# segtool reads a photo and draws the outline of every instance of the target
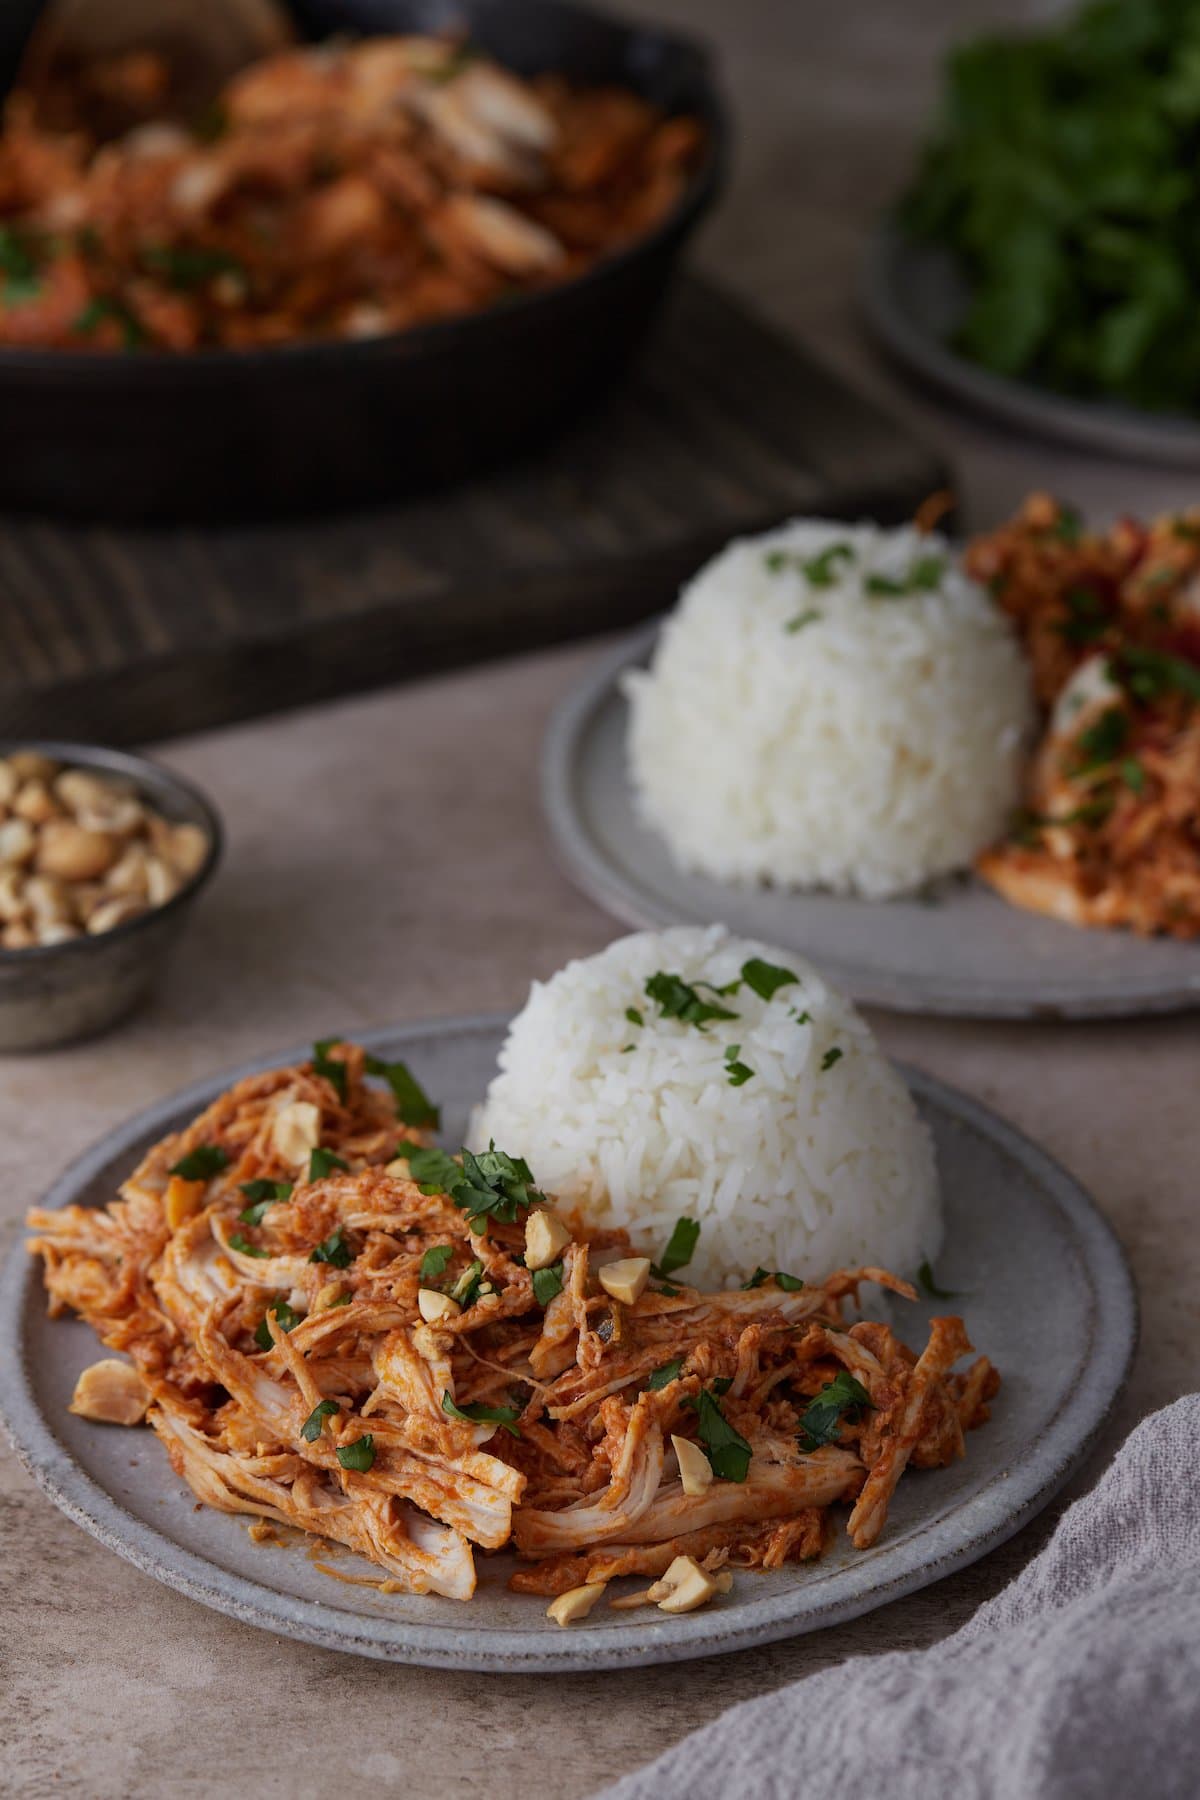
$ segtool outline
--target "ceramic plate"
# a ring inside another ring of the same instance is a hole
[[[804,955],[860,1002],[908,1012],[996,1018],[1082,1018],[1173,1011],[1200,1004],[1200,945],[1074,928],[1009,906],[979,881],[954,879],[918,899],[872,902],[822,893],[744,886],[688,874],[676,867],[663,841],[638,820],[624,755],[628,708],[619,688],[623,672],[647,662],[659,628],[657,623],[622,641],[591,670],[561,706],[546,735],[542,764],[544,808],[561,858],[578,884],[611,913],[637,927],[723,922],[735,931]]]
[[[545,1620],[543,1602],[506,1591],[509,1557],[480,1558],[480,1588],[472,1602],[381,1594],[339,1582],[317,1569],[300,1546],[257,1546],[242,1521],[196,1505],[152,1435],[89,1423],[66,1411],[77,1374],[98,1355],[95,1337],[82,1322],[47,1319],[39,1270],[18,1244],[0,1280],[0,1357],[9,1369],[0,1391],[10,1434],[27,1469],[68,1516],[154,1578],[220,1611],[285,1636],[387,1660],[466,1669],[525,1671],[632,1666],[744,1648],[852,1618],[970,1563],[1010,1536],[1058,1490],[1099,1429],[1127,1372],[1136,1336],[1136,1307],[1129,1274],[1114,1237],[1079,1187],[1041,1152],[981,1107],[921,1074],[907,1076],[936,1138],[947,1209],[947,1238],[938,1278],[955,1291],[972,1337],[999,1365],[1005,1381],[988,1426],[971,1437],[967,1458],[945,1471],[911,1474],[902,1481],[880,1544],[862,1554],[843,1537],[822,1561],[769,1574],[741,1574],[728,1598],[695,1615],[617,1614],[600,1607],[584,1625],[566,1631]],[[494,1068],[506,1022],[492,1018],[434,1023],[367,1038],[381,1054],[402,1056],[444,1107],[447,1142],[455,1145]],[[246,1069],[238,1069],[159,1104],[101,1142],[58,1182],[45,1204],[102,1204],[151,1142],[184,1123]],[[906,1334],[919,1341],[930,1307],[920,1302]],[[336,1564],[345,1573],[377,1573],[346,1554]],[[305,1049],[253,1067],[299,1060]]]
[[[862,300],[868,323],[885,348],[909,370],[952,397],[1030,433],[1111,454],[1183,467],[1200,467],[1200,421],[1181,415],[1157,414],[1109,403],[1079,399],[996,374],[961,356],[950,347],[967,305],[967,286],[953,256],[937,246],[910,242],[891,221],[878,227],[869,251],[862,279]]]

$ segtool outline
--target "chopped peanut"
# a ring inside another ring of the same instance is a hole
[[[205,1180],[189,1180],[174,1174],[169,1181],[164,1202],[164,1215],[168,1228],[173,1231],[177,1229],[198,1211],[207,1186]]]
[[[649,1597],[666,1613],[677,1614],[695,1610],[732,1586],[732,1575],[728,1570],[715,1575],[703,1569],[692,1556],[682,1555],[675,1558],[661,1579],[648,1590]]]
[[[429,1323],[435,1323],[459,1316],[462,1310],[461,1305],[447,1294],[433,1288],[420,1288],[418,1292],[418,1308],[422,1318]]]
[[[673,1434],[671,1440],[678,1461],[684,1494],[691,1497],[702,1496],[713,1482],[713,1470],[708,1458],[700,1447],[689,1439]]]
[[[344,1291],[343,1284],[339,1281],[331,1281],[324,1284],[318,1291],[314,1301],[312,1311],[319,1312],[328,1309],[337,1304],[341,1298]]]
[[[320,1143],[321,1111],[314,1102],[294,1101],[281,1108],[276,1116],[272,1131],[272,1140],[275,1151],[286,1164],[296,1170],[306,1169],[311,1151]]]
[[[83,1371],[77,1381],[69,1410],[82,1417],[97,1421],[132,1426],[141,1422],[148,1407],[150,1396],[137,1370],[130,1364],[110,1357],[97,1362]]]
[[[608,1264],[598,1271],[598,1278],[601,1286],[610,1296],[627,1305],[633,1305],[645,1290],[649,1277],[651,1264],[648,1258],[628,1258]]]
[[[547,1609],[547,1617],[564,1627],[586,1618],[604,1593],[606,1584],[602,1581],[579,1586],[564,1593],[556,1598]]]
[[[532,1272],[548,1267],[556,1261],[571,1241],[571,1232],[562,1220],[544,1209],[539,1208],[531,1212],[526,1223],[525,1238],[525,1267]]]

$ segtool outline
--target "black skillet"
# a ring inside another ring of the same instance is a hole
[[[0,350],[0,507],[129,522],[196,521],[308,511],[380,499],[465,476],[538,442],[610,390],[649,327],[686,241],[721,185],[729,128],[706,51],[689,39],[619,21],[561,0],[291,0],[290,10],[303,37],[461,29],[499,61],[524,75],[553,69],[581,82],[626,84],[666,111],[695,113],[707,128],[707,150],[679,204],[654,231],[566,285],[502,303],[487,312],[373,340],[183,354]]]

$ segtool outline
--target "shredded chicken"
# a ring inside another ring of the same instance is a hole
[[[1011,523],[970,543],[966,558],[967,572],[988,583],[1015,624],[1030,658],[1037,697],[1046,710],[1044,734],[1031,766],[1023,808],[1009,840],[988,850],[977,864],[983,877],[1011,902],[1079,926],[1117,927],[1187,939],[1200,937],[1200,512],[1164,516],[1148,527],[1124,518],[1105,534],[1083,533],[1073,515],[1047,496],[1032,495]]]
[[[18,89],[8,101],[0,143],[0,345],[112,350],[264,345],[302,338],[365,338],[485,308],[513,293],[563,281],[655,226],[678,200],[700,152],[703,132],[695,119],[665,116],[629,91],[579,88],[552,74],[524,81],[454,38],[380,37],[277,53],[239,72],[196,131],[159,116],[172,82],[166,66],[147,82],[147,57],[117,59],[98,88],[93,68],[38,99]]]
[[[515,1548],[514,1590],[554,1596],[626,1575],[660,1577],[682,1556],[706,1572],[814,1559],[830,1541],[832,1506],[849,1505],[851,1541],[864,1548],[876,1541],[905,1468],[941,1466],[964,1453],[964,1434],[984,1421],[1000,1380],[985,1356],[959,1375],[951,1367],[971,1350],[959,1318],[934,1319],[928,1347],[917,1356],[881,1321],[847,1322],[846,1306],[870,1280],[912,1299],[908,1283],[875,1267],[837,1272],[817,1287],[768,1280],[715,1295],[656,1279],[631,1305],[612,1299],[592,1273],[593,1256],[631,1248],[624,1233],[573,1231],[560,1263],[533,1276],[522,1260],[527,1221],[552,1202],[521,1178],[462,1196],[458,1163],[410,1180],[408,1159],[429,1135],[399,1121],[391,1087],[358,1047],[340,1042],[308,1064],[246,1078],[186,1127],[153,1148],[104,1211],[74,1207],[29,1215],[54,1313],[71,1307],[130,1362],[93,1377],[99,1394],[113,1380],[137,1396],[175,1469],[204,1504],[339,1542],[380,1567],[391,1590],[469,1598],[475,1587],[474,1549]],[[700,1444],[715,1476],[699,1493],[685,1492],[671,1438]],[[167,1195],[180,1178],[201,1183],[198,1208],[168,1224]],[[299,1106],[316,1126],[309,1166],[299,1169],[289,1128]],[[458,1310],[426,1323],[418,1290],[455,1291]],[[122,1408],[103,1404],[91,1416],[118,1417]],[[409,1118],[413,1089],[400,1081]]]

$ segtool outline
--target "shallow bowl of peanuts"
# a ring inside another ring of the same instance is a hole
[[[0,741],[0,1052],[39,1050],[99,1032],[132,1010],[150,988],[219,857],[222,831],[216,814],[203,795],[171,772],[144,758],[80,743]]]

